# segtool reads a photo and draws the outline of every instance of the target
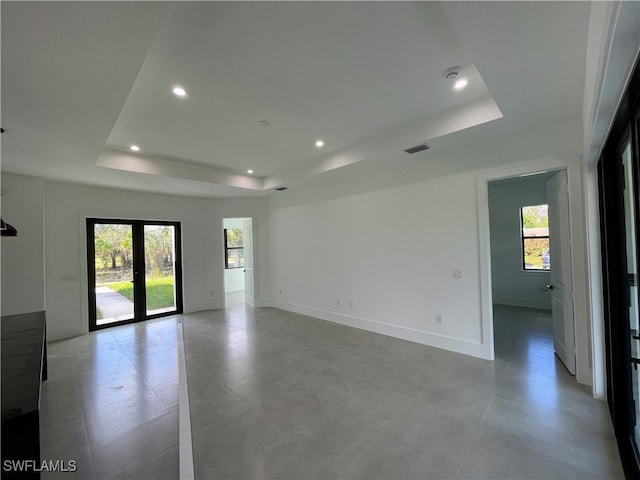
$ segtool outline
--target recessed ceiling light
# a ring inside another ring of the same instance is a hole
[[[267,120],[259,120],[258,123],[260,126],[264,126],[265,127],[270,125],[270,122]]]
[[[248,169],[247,172],[248,174],[252,174],[255,172],[251,169]]]
[[[468,81],[465,79],[460,79],[456,81],[453,88],[457,90],[460,90],[464,88],[468,85]]]
[[[177,96],[181,97],[185,97],[186,95],[186,91],[184,88],[179,86],[175,86],[172,90],[173,93]]]
[[[135,152],[140,151],[140,147],[137,145],[131,145],[130,148],[130,150],[135,151]]]
[[[322,140],[318,140],[315,142],[315,146],[319,148],[322,148],[324,146],[324,142]]]

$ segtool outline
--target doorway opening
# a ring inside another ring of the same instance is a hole
[[[569,218],[567,176],[566,170],[557,170],[488,181],[488,192],[491,269],[491,285],[493,309],[493,344],[496,358],[507,361],[532,373],[551,379],[562,378],[572,381],[576,372],[571,269],[569,247]]]
[[[179,222],[169,222],[88,218],[86,222],[89,310],[89,329],[94,330],[179,313],[183,310],[182,294],[181,235]]]
[[[224,276],[225,308],[242,307],[247,304],[254,306],[253,245],[253,219],[248,217],[223,218],[224,256]]]

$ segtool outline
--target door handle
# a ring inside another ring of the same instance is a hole
[[[552,284],[547,284],[545,287],[545,292],[552,290],[554,289],[552,288],[554,288]]]

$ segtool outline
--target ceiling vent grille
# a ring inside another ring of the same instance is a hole
[[[404,151],[409,154],[414,154],[423,151],[428,150],[430,147],[426,144],[422,144],[409,148]]]
[[[282,187],[275,188],[276,191],[284,191],[288,189],[288,187],[286,187],[282,186]]]

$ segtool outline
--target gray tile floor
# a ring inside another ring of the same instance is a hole
[[[550,319],[544,312],[496,306],[495,315],[497,360],[489,362],[345,327],[270,308],[252,309],[239,303],[222,310],[188,315],[183,319],[192,424],[195,474],[197,479],[234,478],[499,479],[604,479],[623,478],[605,404],[591,398],[588,389],[578,386],[553,354]]]
[[[345,478],[502,479],[623,478],[605,404],[591,399],[587,389],[578,386],[553,356],[550,319],[543,312],[496,306],[496,362],[487,362],[274,309],[251,309],[239,299],[230,298],[227,309],[183,315],[191,408],[196,478]],[[45,474],[42,478],[116,478],[139,479],[178,478],[177,347],[176,317],[108,329],[49,345],[49,379],[42,387],[41,416],[42,458],[78,461],[76,474]]]
[[[43,473],[42,478],[87,479],[97,478],[112,479],[178,478],[178,386],[176,317],[160,320],[155,320],[98,331],[76,338],[48,344],[48,367],[49,379],[42,384],[40,409],[41,459],[76,461],[79,470],[73,473]]]

